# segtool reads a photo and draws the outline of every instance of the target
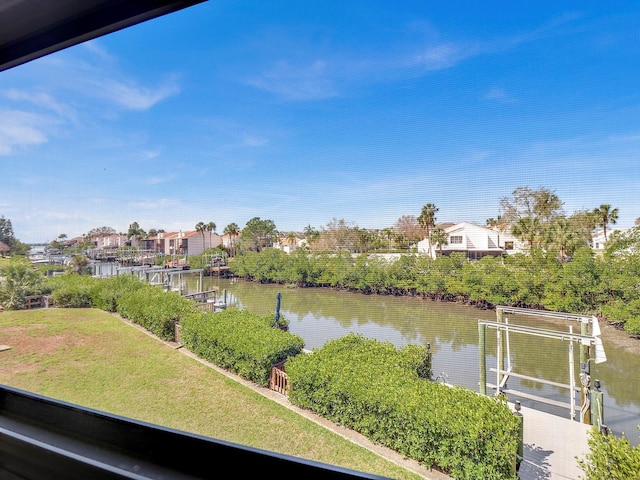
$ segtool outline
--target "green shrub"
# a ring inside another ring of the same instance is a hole
[[[181,341],[193,353],[209,361],[261,386],[268,386],[272,365],[280,362],[301,352],[304,346],[302,338],[273,327],[273,315],[259,315],[246,310],[231,308],[220,312],[212,313],[197,312],[186,317],[181,321]]]
[[[116,312],[121,297],[126,294],[134,292],[145,285],[145,282],[131,275],[118,275],[103,279],[98,279],[93,284],[90,290],[90,294],[93,305],[97,308],[110,312]]]
[[[43,276],[38,270],[33,268],[30,262],[24,259],[13,259],[3,264],[0,270],[0,305],[8,309],[21,309],[25,307],[26,296],[35,295],[42,293],[42,284]]]
[[[604,434],[593,428],[589,434],[589,441],[590,451],[585,458],[579,460],[580,467],[586,474],[585,480],[624,480],[640,478],[640,446],[633,447],[625,436],[617,437],[611,433]]]
[[[51,296],[56,306],[62,308],[85,308],[92,307],[92,301],[90,293],[93,283],[98,280],[89,276],[85,276],[66,274],[49,278],[46,283],[46,288],[51,291]]]
[[[518,421],[504,401],[495,397],[481,396],[470,390],[460,387],[452,387],[422,379],[419,373],[425,366],[425,348],[413,345],[398,350],[390,343],[367,339],[355,334],[351,334],[329,342],[311,355],[299,355],[288,360],[286,367],[292,389],[289,396],[292,403],[361,433],[369,438],[425,465],[438,467],[457,479],[504,479],[515,478],[515,457],[518,439]]]
[[[175,324],[187,315],[197,311],[193,303],[176,292],[166,292],[160,287],[146,284],[133,291],[122,295],[118,303],[117,312],[124,317],[142,326],[162,339],[170,341],[175,339]]]

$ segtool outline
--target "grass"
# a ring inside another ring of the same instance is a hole
[[[0,353],[0,383],[94,409],[244,445],[330,464],[349,469],[399,479],[419,479],[417,475],[361,447],[149,336],[108,313],[94,309],[41,309],[26,311],[6,311],[0,314],[0,343],[12,347]]]

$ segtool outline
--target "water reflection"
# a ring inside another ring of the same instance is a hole
[[[478,319],[496,321],[495,311],[482,311],[474,308],[413,298],[355,294],[318,288],[296,289],[232,280],[205,278],[205,289],[215,285],[221,292],[226,288],[228,304],[265,314],[275,312],[276,294],[282,292],[281,312],[290,322],[290,331],[301,336],[305,340],[306,348],[319,348],[327,341],[352,332],[383,341],[388,341],[399,347],[409,344],[430,344],[434,353],[433,368],[434,376],[444,372],[449,382],[478,391],[479,375]],[[624,432],[633,444],[640,443],[637,427],[640,422],[640,352],[634,353],[607,345],[607,332],[603,331],[603,338],[608,360],[600,365],[591,364],[591,377],[600,379],[605,396],[605,422],[617,434]],[[569,343],[557,340],[523,335],[511,332],[510,337],[510,360],[515,372],[525,375],[565,384],[570,382]],[[570,403],[569,390],[513,377],[508,382],[508,388],[567,403]],[[569,323],[548,318],[517,315],[508,315],[510,323],[569,332]],[[496,341],[495,330],[488,329],[487,334],[487,382],[496,384],[496,374],[488,371],[496,366]],[[517,398],[525,405],[568,418],[569,409],[551,406],[523,398]],[[574,349],[574,367],[576,374],[580,372],[578,345]],[[576,322],[572,328],[577,334],[581,328]],[[579,397],[576,397],[576,407],[579,415]]]

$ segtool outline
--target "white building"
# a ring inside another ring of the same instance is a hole
[[[522,251],[522,243],[510,233],[496,230],[468,222],[462,222],[443,228],[447,238],[446,244],[440,245],[432,245],[427,237],[418,243],[418,252],[428,254],[435,259],[437,254],[448,255],[454,252],[464,253],[468,259],[478,259],[488,255],[495,256],[517,253]]]

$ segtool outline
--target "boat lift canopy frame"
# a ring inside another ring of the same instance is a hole
[[[496,306],[497,321],[478,320],[478,324],[480,340],[480,385],[481,393],[485,395],[487,385],[496,389],[496,394],[509,393],[556,406],[569,407],[571,419],[575,419],[576,414],[575,393],[583,391],[575,385],[574,359],[573,347],[575,342],[580,345],[580,359],[583,372],[588,373],[588,363],[591,359],[596,363],[607,361],[600,337],[600,328],[596,317],[560,312],[554,312],[503,306]],[[563,384],[520,374],[514,372],[510,359],[510,351],[509,332],[517,333],[569,342],[569,384]],[[568,404],[513,390],[506,389],[507,380],[511,376],[570,390],[570,403]],[[581,333],[573,333],[573,326],[569,327],[569,332],[519,325],[509,324],[508,319],[504,319],[504,313],[509,313],[577,321],[581,324]],[[496,385],[487,384],[486,377],[486,351],[485,342],[486,328],[496,329],[497,345],[497,368],[489,370],[496,373]],[[507,363],[508,368],[504,369],[502,332],[505,336]],[[590,346],[594,346],[595,358],[588,358]],[[581,411],[586,405],[583,398]],[[588,334],[590,323],[592,334]]]

